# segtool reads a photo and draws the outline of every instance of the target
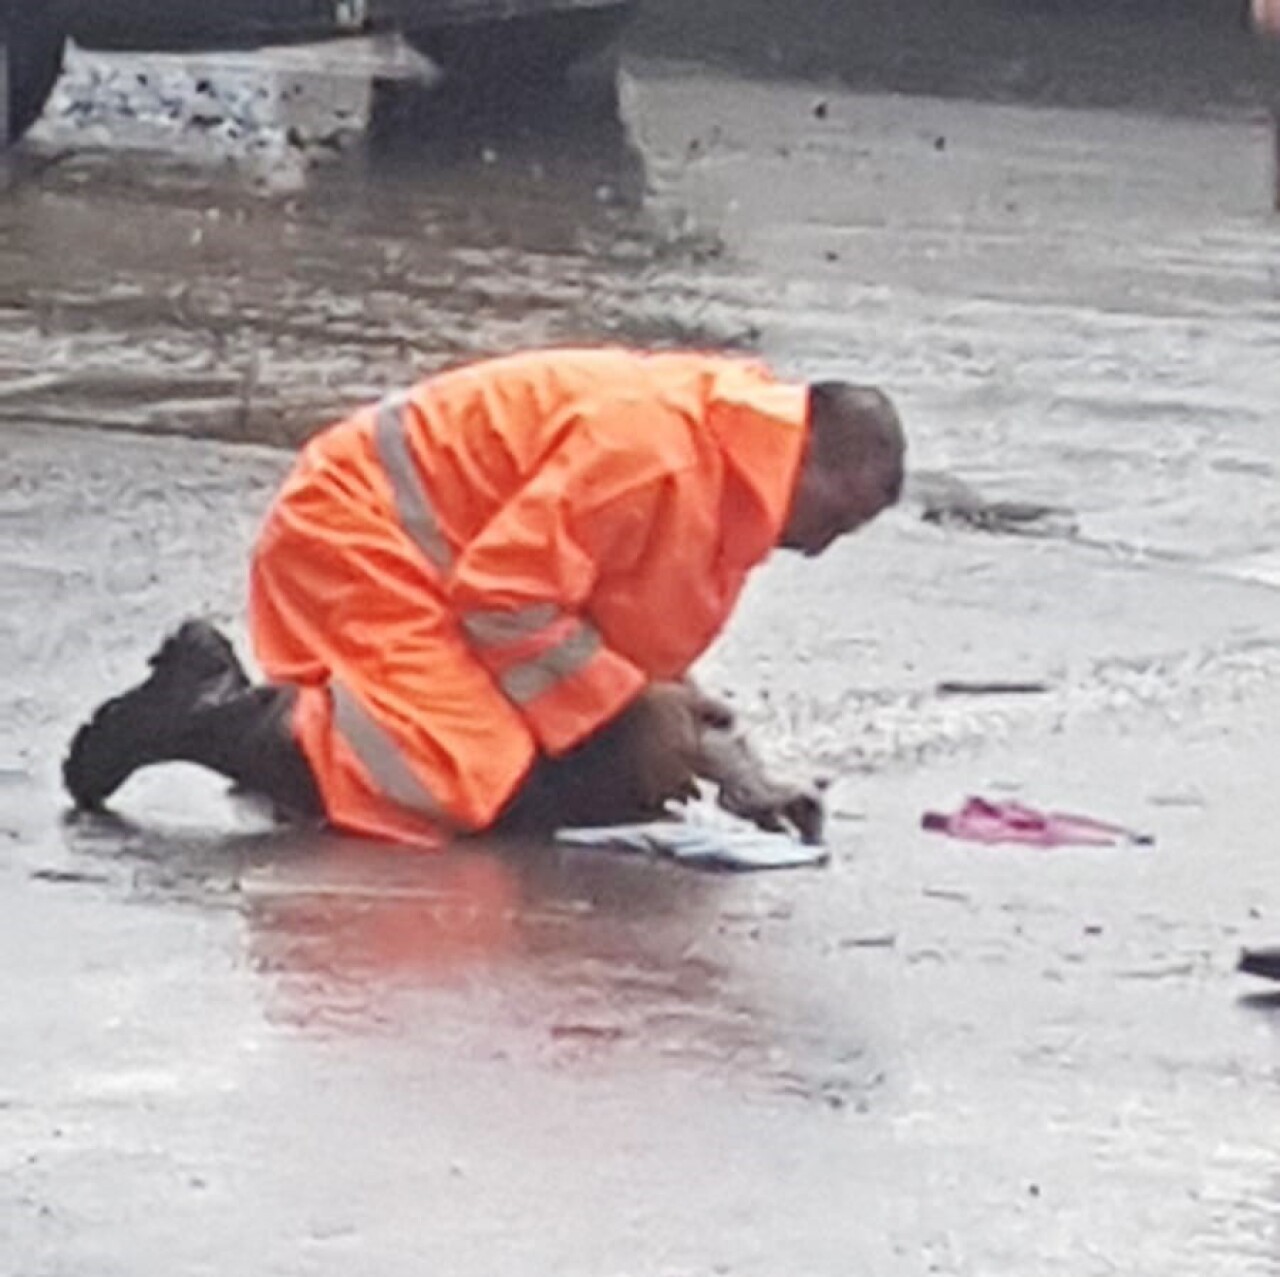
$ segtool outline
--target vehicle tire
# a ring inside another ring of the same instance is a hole
[[[60,19],[45,6],[23,3],[19,0],[7,4],[0,0],[0,57],[7,57],[8,105],[8,138],[4,137],[0,123],[0,149],[19,140],[40,116],[61,71],[65,40],[65,34]]]
[[[451,78],[505,97],[557,88],[577,69],[608,54],[635,8],[631,0],[621,0],[617,4],[405,31],[405,39]]]

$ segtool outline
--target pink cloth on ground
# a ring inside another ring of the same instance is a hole
[[[926,812],[922,819],[923,828],[961,839],[987,844],[1010,843],[1047,848],[1071,845],[1113,846],[1125,844],[1150,845],[1154,840],[1151,836],[1088,817],[1055,812],[1045,813],[1015,802],[995,802],[971,796],[958,811],[953,813]]]

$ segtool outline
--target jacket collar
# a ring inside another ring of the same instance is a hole
[[[776,545],[786,523],[808,435],[808,390],[806,384],[778,381],[763,365],[746,363],[727,366],[713,377],[707,412],[710,430],[726,462],[726,481],[722,499],[724,527],[721,556],[731,565],[747,569],[764,559]]]

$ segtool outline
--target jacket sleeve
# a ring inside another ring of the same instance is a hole
[[[609,647],[589,617],[591,595],[602,575],[629,571],[645,548],[666,499],[670,478],[684,460],[679,450],[663,444],[683,434],[683,422],[651,404],[637,401],[609,405],[605,429],[591,420],[577,421],[534,473],[459,556],[450,583],[451,599],[470,647],[524,717],[543,751],[554,756],[566,752],[624,709],[647,684],[645,672]],[[629,428],[626,417],[642,417]]]

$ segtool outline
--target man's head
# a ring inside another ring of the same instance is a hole
[[[809,436],[787,521],[778,544],[811,556],[819,554],[837,538],[864,526],[901,497],[906,442],[899,418],[890,400],[880,390],[839,382],[814,383],[809,389]]]

